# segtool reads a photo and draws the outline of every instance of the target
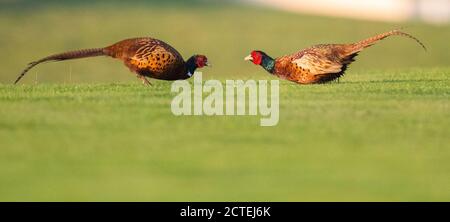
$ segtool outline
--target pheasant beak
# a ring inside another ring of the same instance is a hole
[[[249,55],[243,59],[246,61],[253,61],[253,57],[250,55]]]
[[[212,67],[212,65],[208,62],[204,65],[207,67]]]

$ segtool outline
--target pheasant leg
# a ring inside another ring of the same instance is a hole
[[[142,75],[137,75],[138,78],[142,80],[143,84],[148,86],[152,86],[151,82],[144,76]]]

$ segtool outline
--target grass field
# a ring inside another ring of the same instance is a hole
[[[33,6],[13,4],[0,7],[0,47],[2,51],[0,83],[0,201],[450,201],[450,196],[450,111],[450,73],[449,26],[438,27],[421,24],[390,24],[298,15],[247,6],[219,3],[188,5],[180,2],[169,4],[141,4],[137,5],[56,3]],[[429,49],[427,53],[409,39],[393,38],[364,52],[339,83],[306,86],[280,81],[280,121],[277,127],[259,127],[259,117],[175,117],[170,110],[170,102],[175,95],[170,92],[170,82],[154,81],[153,87],[144,87],[117,61],[100,58],[42,65],[28,74],[23,85],[13,87],[10,83],[27,62],[51,53],[73,49],[106,45],[120,39],[135,36],[154,36],[171,43],[186,57],[196,52],[207,54],[215,67],[202,71],[207,79],[274,79],[260,69],[242,61],[251,49],[261,48],[274,55],[282,55],[316,43],[353,41],[400,26],[411,26],[406,30],[422,39]]]
[[[434,69],[424,78],[424,71],[354,73],[343,83],[300,87],[284,81],[281,86],[280,123],[276,128],[260,128],[258,117],[174,117],[170,111],[170,84],[161,82],[150,88],[134,84],[5,86],[0,87],[1,118],[0,137],[2,142],[0,200],[68,200],[185,201],[223,200],[260,201],[355,201],[413,201],[450,200],[449,184],[450,156],[448,132],[449,120],[449,69]]]

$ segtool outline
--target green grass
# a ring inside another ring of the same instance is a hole
[[[15,201],[41,200],[46,201],[249,201],[448,201],[450,196],[448,171],[450,171],[449,126],[449,69],[420,70],[416,69],[405,72],[383,72],[353,73],[347,76],[338,84],[299,86],[282,80],[280,91],[280,124],[275,127],[259,127],[259,117],[176,117],[171,114],[170,103],[174,95],[170,93],[170,82],[156,82],[154,87],[144,87],[139,84],[53,85],[44,84],[16,87],[9,85],[0,85],[0,139],[1,143],[0,170],[0,200]]]
[[[215,2],[207,4],[198,1],[192,5],[182,1],[164,4],[148,3],[68,3],[17,1],[13,4],[0,3],[0,47],[2,51],[0,75],[0,201],[450,201],[450,136],[450,51],[448,45],[450,26],[431,26],[420,23],[395,24],[306,16],[260,8]],[[242,59],[253,49],[262,49],[274,56],[286,54],[317,43],[351,42],[401,26],[424,42],[429,49],[426,53],[411,40],[393,37],[363,52],[339,83],[302,86],[281,80],[280,93],[280,123],[275,127],[259,127],[259,117],[238,116],[204,117],[177,117],[171,114],[170,102],[175,95],[170,93],[170,82],[153,81],[154,87],[143,87],[120,62],[101,58],[44,64],[31,71],[23,80],[24,85],[14,86],[10,84],[28,62],[53,53],[74,49],[103,46],[128,37],[153,36],[172,44],[186,57],[196,53],[206,54],[215,67],[203,70],[205,79],[275,79]]]

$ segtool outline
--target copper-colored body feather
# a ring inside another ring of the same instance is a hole
[[[406,33],[397,30],[393,30],[352,44],[326,44],[316,45],[294,54],[281,57],[276,59],[273,74],[285,79],[302,84],[324,83],[335,80],[342,76],[350,63],[352,63],[359,52],[366,48],[387,37],[394,35],[406,36],[415,40],[425,49],[425,46],[416,38]]]

